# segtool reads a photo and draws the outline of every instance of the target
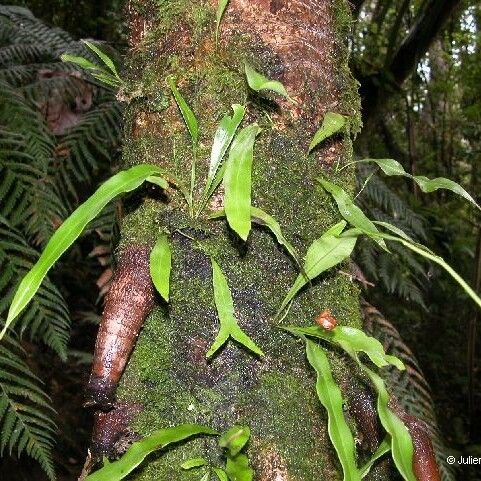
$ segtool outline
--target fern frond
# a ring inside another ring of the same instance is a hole
[[[63,30],[56,28],[51,28],[32,15],[29,10],[10,6],[0,5],[0,16],[10,27],[10,35],[8,39],[9,43],[21,44],[20,43],[43,45],[47,46],[49,51],[54,53],[55,59],[61,53],[73,44],[77,43]]]
[[[40,288],[38,295],[21,315],[15,325],[21,335],[28,335],[31,340],[41,340],[58,354],[62,359],[66,359],[67,347],[70,330],[70,316],[64,300],[57,288],[47,278]],[[4,222],[0,222],[0,320],[5,320],[7,311],[19,281],[32,266],[38,255],[36,251],[29,246],[19,232]]]
[[[365,211],[370,213],[372,218],[390,222],[402,228],[415,237],[421,240],[426,240],[425,221],[422,216],[415,212],[392,190],[387,185],[379,176],[373,175],[357,199],[359,203]],[[360,165],[357,180],[358,184],[362,185],[364,181],[373,171],[368,167]],[[383,218],[379,217],[381,214]]]
[[[5,317],[16,286],[38,257],[37,246],[41,247],[78,203],[108,170],[120,140],[122,111],[111,90],[103,89],[74,65],[61,62],[59,57],[66,52],[98,62],[94,53],[83,44],[73,40],[66,32],[48,27],[24,8],[0,5],[0,188],[0,326]],[[51,455],[55,427],[51,419],[50,403],[36,379],[22,360],[16,343],[5,341],[0,347],[0,452],[26,453],[38,460],[50,478],[54,478]],[[50,280],[46,279],[35,297],[13,326],[16,334],[45,343],[65,360],[70,328],[70,317],[63,296]],[[114,217],[113,210],[106,209],[102,217],[89,227],[101,236],[101,242],[109,243]]]
[[[118,102],[111,101],[101,104],[96,109],[86,113],[81,122],[70,130],[59,142],[57,149],[62,155],[59,160],[56,175],[57,182],[63,192],[68,192],[74,199],[78,198],[75,185],[79,182],[86,182],[91,181],[91,174],[108,165],[113,152],[118,146],[121,133],[121,120],[123,110]]]
[[[14,451],[19,457],[23,452],[39,462],[51,481],[56,479],[52,459],[52,450],[56,428],[55,423],[52,419],[54,412],[50,405],[50,400],[41,388],[41,382],[30,370],[22,358],[24,354],[19,344],[11,338],[5,337],[0,345],[0,455],[7,450],[11,455]]]
[[[355,261],[368,278],[375,281],[389,294],[393,294],[405,300],[416,303],[426,309],[423,295],[423,290],[425,285],[427,268],[412,253],[393,243],[388,243],[391,253],[381,252],[371,243],[363,241],[358,244],[355,255]],[[422,240],[426,238],[425,221],[423,217],[416,213],[377,176],[373,175],[357,198],[357,202],[367,214],[369,218],[390,223],[400,228],[413,238]],[[359,186],[364,184],[363,178],[371,175],[373,171],[360,163],[358,181]]]
[[[51,236],[54,230],[54,225],[66,217],[67,212],[57,193],[57,190],[48,174],[48,161],[46,157],[53,149],[53,144],[47,133],[36,131],[32,125],[32,131],[17,133],[4,129],[0,129],[3,144],[0,153],[2,160],[0,164],[0,214],[8,220],[10,224],[16,227],[23,226],[25,234],[36,244],[42,244]]]

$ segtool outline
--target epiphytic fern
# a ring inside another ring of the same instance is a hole
[[[363,302],[363,327],[371,335],[377,338],[383,345],[386,352],[401,359],[406,366],[406,370],[402,371],[394,368],[382,368],[381,373],[390,391],[397,399],[405,410],[410,414],[422,420],[428,428],[435,451],[438,464],[441,473],[442,481],[455,481],[454,467],[446,462],[448,453],[441,433],[438,426],[432,398],[430,388],[414,355],[403,341],[399,333],[393,325],[383,317],[379,311],[367,302]]]
[[[0,5],[0,326],[5,320],[6,312],[18,282],[39,255],[38,251],[81,199],[95,187],[101,176],[108,174],[111,160],[119,144],[122,110],[113,91],[104,88],[74,65],[62,62],[60,56],[65,53],[82,56],[95,62],[96,58],[84,44],[73,40],[66,32],[48,27],[23,8]],[[22,352],[12,336],[0,345],[0,450],[27,454],[38,460],[50,478],[54,478],[51,456],[54,428],[48,397],[43,393],[38,380],[21,360]],[[34,301],[22,314],[13,327],[16,334],[47,345],[62,358],[66,359],[70,325],[70,316],[63,296],[51,280],[46,279]],[[113,221],[104,218],[104,227]]]

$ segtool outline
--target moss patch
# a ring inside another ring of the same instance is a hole
[[[287,470],[289,481],[340,480],[338,465],[327,438],[325,417],[316,398],[312,373],[306,365],[303,344],[280,329],[274,315],[298,272],[293,262],[267,229],[255,225],[247,243],[240,242],[223,220],[209,221],[205,215],[194,221],[187,216],[185,203],[178,191],[169,192],[167,200],[156,197],[155,192],[144,191],[129,203],[134,206],[122,224],[122,243],[152,243],[164,228],[170,233],[173,255],[170,304],[162,303],[147,320],[119,388],[119,399],[143,403],[144,409],[132,426],[141,436],[162,427],[188,422],[204,423],[221,431],[237,422],[251,425],[253,437],[248,451],[257,467],[278,465]],[[124,154],[124,164],[154,163],[173,173],[182,182],[188,185],[192,155],[189,135],[179,112],[165,85],[165,76],[175,75],[180,90],[200,121],[201,137],[198,155],[198,179],[205,179],[213,135],[221,117],[230,111],[232,103],[248,102],[249,111],[244,123],[258,122],[264,129],[256,144],[253,171],[253,204],[276,217],[285,235],[303,256],[311,242],[341,218],[334,203],[315,180],[322,174],[352,193],[354,186],[352,168],[336,174],[335,168],[352,160],[351,138],[333,139],[308,156],[305,141],[308,129],[291,111],[282,112],[273,102],[248,93],[242,71],[242,60],[258,53],[261,70],[275,69],[276,57],[258,42],[241,33],[232,35],[229,44],[216,51],[213,41],[214,10],[206,0],[195,5],[183,0],[172,2],[153,0],[142,4],[142,15],[155,15],[160,25],[149,34],[131,60],[132,73],[144,96],[131,105],[126,116],[128,137]],[[296,298],[283,324],[311,325],[320,311],[329,308],[342,324],[360,327],[358,292],[348,276],[335,269],[316,280]],[[230,340],[210,363],[204,358],[220,327],[213,300],[210,256],[214,256],[228,279],[239,324],[267,354],[262,361]],[[204,455],[217,465],[221,461],[214,441],[202,438],[151,459],[131,479],[149,481],[159,479],[199,479],[198,473],[180,472],[179,464],[188,457]],[[352,115],[351,132],[357,132],[359,102],[353,81],[347,70],[347,50],[342,37],[347,26],[347,3],[341,0],[335,11],[339,75],[336,81],[342,113]],[[334,373],[343,382],[350,382],[351,375],[338,352],[329,350]],[[203,186],[201,181],[194,192],[198,196]],[[271,460],[264,464],[261,453]]]

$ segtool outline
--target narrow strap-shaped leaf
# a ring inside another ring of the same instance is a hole
[[[188,470],[204,466],[208,463],[207,462],[204,458],[200,457],[198,458],[192,458],[187,460],[180,465],[182,469],[187,470]]]
[[[168,82],[186,125],[189,131],[192,141],[193,145],[196,146],[198,141],[199,130],[198,126],[198,122],[193,112],[189,106],[180,93],[176,85],[175,81],[173,77],[169,77]]]
[[[235,133],[245,114],[245,107],[239,104],[232,104],[233,116],[225,115],[221,121],[215,133],[211,153],[208,175],[207,188],[209,185],[209,180],[212,180],[225,154],[235,135]]]
[[[12,322],[25,307],[37,291],[50,268],[78,237],[89,222],[98,215],[108,202],[120,194],[131,191],[137,188],[150,176],[162,174],[158,166],[144,164],[132,167],[126,171],[122,171],[113,176],[98,188],[96,192],[77,208],[63,223],[52,236],[37,262],[22,280],[11,303],[6,323],[0,335],[0,340]]]
[[[375,462],[391,450],[391,443],[389,435],[388,434],[384,440],[381,443],[376,450],[369,460],[360,470],[362,479],[370,473],[370,471]]]
[[[382,425],[391,438],[391,449],[394,462],[399,472],[406,481],[418,481],[413,471],[413,443],[409,431],[400,418],[392,411],[388,407],[390,397],[383,380],[380,376],[368,368],[358,361],[362,369],[368,376],[373,384],[377,394],[377,411]]]
[[[186,424],[159,430],[137,442],[133,443],[122,457],[118,460],[107,464],[102,468],[87,477],[85,481],[119,481],[124,478],[143,462],[146,456],[154,451],[161,449],[172,443],[183,441],[190,437],[202,434],[215,435],[216,432],[207,427],[198,425]]]
[[[83,57],[69,54],[62,54],[60,58],[64,62],[70,62],[75,64],[85,70],[94,71],[101,71],[100,67],[89,60]]]
[[[441,257],[432,252],[430,249],[423,245],[415,242],[400,229],[397,227],[385,222],[381,222],[377,221],[376,224],[381,225],[395,234],[396,235],[392,235],[381,232],[378,233],[383,239],[400,243],[409,249],[427,259],[431,260],[439,265],[452,276],[454,280],[458,283],[474,302],[481,308],[481,299],[463,278]],[[358,236],[364,232],[360,229],[351,229],[342,234],[348,234],[351,236]]]
[[[206,192],[205,199],[210,199],[213,194],[222,181],[223,179],[227,164],[227,162],[223,162],[220,166],[215,175],[209,188]],[[204,202],[204,207],[205,205],[205,200]]]
[[[315,240],[308,249],[303,268],[304,273],[299,274],[283,301],[276,316],[277,318],[288,304],[305,285],[323,272],[335,266],[350,256],[355,246],[357,239],[356,237],[338,237],[347,223],[343,221],[328,229],[320,238]]]
[[[158,239],[150,255],[150,272],[153,283],[160,295],[168,302],[169,300],[170,283],[171,263],[172,253],[171,255],[171,250],[167,236],[163,233]]]
[[[155,176],[150,176],[145,180],[148,182],[157,185],[163,189],[167,189],[169,185],[168,181],[162,177],[161,177],[154,175]]]
[[[225,471],[221,468],[214,467],[213,469],[212,467],[214,474],[218,477],[219,481],[229,481],[228,477]]]
[[[229,2],[229,0],[219,0],[217,9],[216,14],[216,24],[215,37],[216,45],[218,42],[219,34],[221,21],[223,16],[225,12],[225,10]]]
[[[386,222],[380,221],[373,221],[375,224],[383,227],[390,231],[396,235],[406,240],[406,241],[416,243],[411,237],[406,234],[403,230],[398,227]]]
[[[383,234],[383,237],[387,240],[398,242],[419,255],[434,262],[440,266],[451,275],[453,279],[457,282],[474,302],[481,308],[481,298],[476,293],[462,277],[441,257],[435,254],[422,244],[411,242],[402,237],[393,236],[387,234]]]
[[[83,40],[83,43],[89,48],[97,54],[97,55],[118,80],[120,80],[117,70],[114,63],[109,56],[100,50],[97,46],[92,43],[85,40]]]
[[[225,115],[221,121],[215,133],[211,153],[208,175],[202,198],[201,211],[211,195],[222,179],[222,175],[220,178],[216,175],[219,171],[219,167],[221,164],[225,154],[231,143],[235,135],[235,133],[245,114],[245,107],[236,103],[232,106],[233,112],[233,116]]]
[[[246,454],[238,454],[236,457],[227,457],[226,467],[225,471],[231,481],[252,481],[254,473],[252,469],[249,466],[249,460]]]
[[[251,351],[260,356],[265,355],[262,351],[249,336],[243,332],[238,325],[234,315],[234,306],[232,296],[226,279],[219,266],[216,261],[212,258],[212,267],[214,298],[216,308],[220,323],[220,330],[214,342],[206,354],[207,359],[212,357],[223,344],[231,337],[238,342]]]
[[[258,92],[262,90],[268,90],[273,91],[283,96],[295,104],[295,101],[288,95],[287,91],[281,82],[273,80],[270,80],[265,76],[261,74],[256,71],[247,63],[245,63],[245,73],[249,87],[253,90]]]
[[[271,216],[262,210],[256,207],[251,207],[251,211],[252,219],[255,223],[268,227],[274,235],[276,239],[279,244],[284,246],[295,262],[301,267],[301,263],[297,252],[294,247],[290,244],[284,236],[281,229],[280,224]]]
[[[274,235],[278,243],[284,246],[295,262],[302,268],[298,254],[294,247],[290,244],[284,236],[278,222],[271,216],[262,210],[252,206],[251,209],[251,217],[253,222],[260,225],[268,227]],[[225,210],[219,210],[210,215],[209,218],[214,219],[220,218],[225,216]]]
[[[121,85],[122,81],[118,79],[113,75],[109,73],[103,69],[99,66],[82,57],[75,56],[67,54],[61,55],[61,60],[65,62],[69,62],[73,63],[77,65],[81,68],[89,72],[94,78],[107,85],[117,88]]]
[[[116,78],[116,77],[110,74],[104,73],[101,70],[100,73],[93,72],[92,75],[94,78],[105,84],[116,88],[120,87],[121,83],[121,81],[117,79]]]
[[[298,336],[308,336],[318,338],[339,346],[347,352],[354,354],[361,353],[365,353],[377,367],[383,367],[392,365],[401,370],[405,369],[403,362],[395,356],[386,354],[382,345],[376,338],[367,335],[364,331],[348,326],[338,326],[329,331],[316,325],[315,326],[303,327],[290,326],[282,328]]]
[[[381,237],[379,231],[375,225],[364,213],[359,207],[355,205],[349,195],[340,187],[324,179],[320,178],[318,180],[324,189],[328,191],[333,197],[337,204],[339,211],[343,218],[347,220],[352,225],[361,229],[384,249],[387,250],[384,240]]]
[[[440,189],[444,189],[449,190],[458,195],[464,198],[481,210],[480,206],[468,192],[461,186],[457,183],[449,179],[441,177],[432,179],[430,179],[424,176],[414,176],[406,172],[404,168],[400,163],[393,159],[363,159],[356,162],[369,162],[376,163],[387,176],[403,176],[411,179],[416,182],[422,191],[426,193],[430,193]]]
[[[239,131],[231,146],[224,176],[224,181],[225,193],[224,200],[226,216],[230,226],[243,240],[247,240],[251,227],[251,181],[254,142],[260,130],[257,124],[252,124]]]
[[[413,446],[411,437],[406,427],[398,416],[388,408],[389,394],[381,377],[360,362],[357,352],[371,352],[371,349],[366,350],[357,343],[348,342],[340,343],[336,341],[345,351],[350,357],[354,359],[370,379],[377,393],[377,410],[381,423],[391,438],[391,448],[394,461],[400,473],[406,481],[416,481],[412,470],[413,452]],[[303,336],[307,335],[317,337],[333,343],[333,338],[332,333],[339,329],[339,326],[332,331],[327,332],[325,337],[318,327],[314,325],[314,328],[287,328],[285,329],[297,335]],[[306,339],[307,343],[312,342]]]
[[[310,153],[314,148],[326,139],[332,136],[337,133],[345,126],[347,119],[346,117],[340,114],[333,112],[327,112],[324,117],[321,127],[317,130],[309,146],[308,152]]]
[[[338,386],[333,377],[327,356],[321,348],[314,342],[306,339],[306,352],[308,361],[317,373],[316,390],[318,398],[328,413],[328,431],[330,439],[335,449],[342,467],[344,476],[344,481],[361,481],[361,476],[356,464],[355,455],[355,445],[352,433],[348,426],[344,415],[342,394]]]

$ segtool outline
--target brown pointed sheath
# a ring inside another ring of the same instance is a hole
[[[116,271],[107,298],[96,342],[92,370],[87,387],[85,406],[96,406],[102,409],[108,409],[112,407],[115,397],[115,391],[123,371],[126,365],[144,321],[154,306],[155,293],[150,274],[149,265],[150,249],[144,245],[135,245],[125,248],[120,254]]]
[[[441,479],[431,439],[426,426],[423,421],[409,414],[401,408],[395,399],[392,399],[389,406],[399,417],[403,422],[407,428],[412,438],[414,451],[413,454],[413,471],[418,481],[441,481]]]

